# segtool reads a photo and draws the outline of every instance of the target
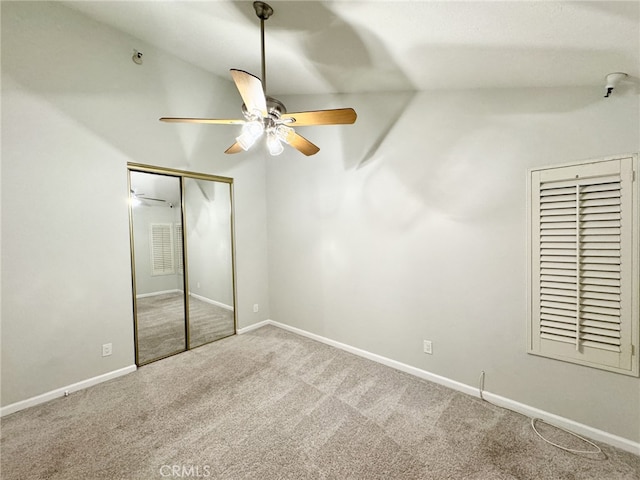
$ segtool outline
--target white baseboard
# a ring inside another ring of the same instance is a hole
[[[157,296],[166,294],[177,293],[183,293],[183,291],[179,289],[171,289],[173,290],[158,291],[149,293],[141,294],[136,295],[136,299]]]
[[[640,456],[640,443],[597,429],[507,398],[483,390],[483,395],[486,400],[498,406],[515,411],[531,418],[540,419],[552,425],[560,427],[589,438],[621,449]],[[415,376],[476,397],[480,397],[479,389],[462,383],[373,353],[294,327],[271,320],[267,320],[238,330],[238,333],[245,333],[266,325],[272,325],[277,327],[340,349]]]
[[[271,320],[265,320],[236,330],[238,334],[244,334],[267,325],[271,325],[323,343],[415,376],[479,398],[479,392],[478,388],[387,358],[307,331]],[[501,407],[515,411],[529,417],[541,419],[550,424],[558,426],[587,437],[616,447],[636,455],[640,455],[640,443],[618,436],[530,406],[489,392],[485,390],[482,394],[488,401]],[[79,382],[0,408],[0,416],[5,416],[23,409],[43,403],[50,400],[64,396],[65,392],[71,393],[135,371],[137,367],[132,365],[127,367]]]
[[[31,398],[8,405],[4,407],[0,408],[0,418],[12,413],[61,397],[65,396],[65,392],[71,393],[136,371],[137,367],[133,365],[91,378],[63,387],[59,388]]]
[[[203,302],[218,306],[227,310],[232,311],[234,310],[233,306],[222,303],[194,293],[190,293],[189,295]]]
[[[640,443],[618,436],[572,420],[536,408],[483,390],[483,397],[491,403],[517,412],[530,418],[540,419],[547,423],[560,427],[588,438],[597,441],[613,446],[634,454],[640,456]]]
[[[237,334],[244,334],[267,325],[272,325],[279,326],[279,324],[270,320],[266,320],[250,325],[249,326],[238,329],[237,330]]]

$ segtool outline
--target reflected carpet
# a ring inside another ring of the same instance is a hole
[[[178,352],[185,351],[185,315],[183,293],[176,292],[139,298],[137,300],[138,348],[138,362],[142,364]],[[221,307],[190,296],[189,301],[190,335],[190,347],[193,348],[234,334],[234,322],[233,311]]]

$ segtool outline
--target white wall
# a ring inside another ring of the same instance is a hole
[[[638,442],[640,438],[640,379],[526,355],[526,170],[532,167],[640,150],[640,111],[637,92],[631,91],[604,99],[600,88],[570,88],[420,93],[283,99],[291,111],[352,105],[360,115],[355,126],[299,128],[301,134],[321,147],[319,154],[309,159],[289,150],[268,166],[269,262],[272,319],[474,386],[484,369],[488,391]],[[422,353],[422,339],[433,340],[433,356]],[[381,142],[373,156],[367,153]]]
[[[127,162],[136,162],[233,177],[235,196],[238,300],[237,311],[240,328],[269,317],[266,247],[265,164],[261,154],[226,156],[222,153],[232,142],[238,128],[164,124],[158,121],[159,116],[237,116],[242,101],[229,79],[220,79],[56,3],[2,2],[2,342],[2,406],[7,405],[83,380],[134,364],[127,196]],[[144,65],[138,66],[130,60],[135,48],[144,53]],[[101,358],[101,344],[113,342],[113,356]],[[252,304],[260,303],[260,313],[253,314]]]

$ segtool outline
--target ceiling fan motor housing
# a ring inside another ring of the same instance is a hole
[[[269,115],[274,117],[278,119],[287,112],[285,105],[280,101],[272,97],[268,96],[266,98],[267,111]],[[253,113],[249,111],[243,102],[241,109],[245,118],[251,118]]]
[[[270,115],[273,115],[280,119],[281,115],[287,113],[286,107],[283,103],[276,99],[272,97],[267,96],[266,98],[267,106],[267,110]]]

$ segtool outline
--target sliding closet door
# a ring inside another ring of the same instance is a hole
[[[134,312],[136,340],[136,363],[140,365],[184,351],[187,347],[186,339],[183,258],[181,191],[181,177],[142,172],[130,171],[132,254],[134,270]]]
[[[236,331],[233,226],[233,180],[229,178],[129,163],[131,236],[136,364],[141,365],[233,335]]]
[[[192,348],[235,334],[234,304],[231,208],[231,184],[194,178],[184,178],[185,198],[185,214],[188,272],[189,277],[188,288],[189,348]]]

